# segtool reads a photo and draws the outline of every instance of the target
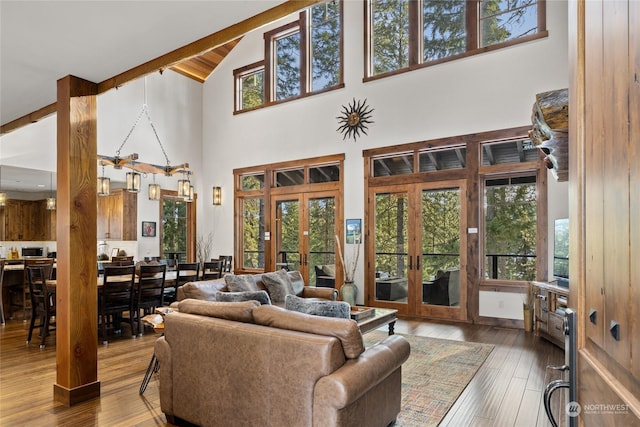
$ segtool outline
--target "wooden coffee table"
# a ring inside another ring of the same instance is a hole
[[[373,308],[374,314],[356,321],[362,334],[364,334],[381,327],[381,326],[388,325],[388,334],[393,336],[394,332],[395,323],[397,319],[397,310],[393,309],[379,308]]]

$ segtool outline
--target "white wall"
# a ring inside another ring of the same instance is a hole
[[[233,252],[233,206],[230,199],[233,189],[232,169],[274,162],[345,152],[345,218],[364,218],[363,149],[525,125],[529,124],[536,93],[568,87],[567,36],[567,4],[563,1],[547,2],[548,38],[370,82],[363,83],[363,41],[362,2],[346,1],[345,8],[345,88],[319,95],[233,116],[233,70],[262,59],[264,50],[263,33],[292,20],[288,18],[246,36],[204,84],[203,159],[215,166],[203,171],[204,180],[213,185],[221,185],[226,195],[224,204],[210,221],[204,221],[204,227],[215,231],[215,252]],[[342,136],[335,131],[338,126],[336,118],[342,107],[353,99],[366,99],[374,110],[369,135],[355,141],[342,141]],[[360,287],[358,302],[363,303],[363,269],[362,262],[355,281]],[[212,217],[215,207],[204,204],[204,217]]]
[[[202,142],[202,85],[170,71],[155,73],[147,76],[146,99],[151,119],[172,166],[187,162],[194,171],[202,170],[201,146]],[[98,96],[98,115],[97,134],[99,154],[114,156],[135,122],[145,101],[145,90],[144,77]],[[0,164],[50,171],[56,171],[56,114],[38,122],[2,136],[0,140]],[[141,237],[141,221],[159,221],[159,202],[148,200],[148,184],[153,182],[152,175],[142,178],[142,189],[138,196],[138,242],[110,241],[109,246],[123,248],[137,259],[159,255],[159,237]],[[164,166],[167,162],[144,114],[121,152],[122,157],[137,152],[141,161]],[[111,167],[105,167],[105,175],[111,178],[113,187],[122,186],[127,169],[116,170]],[[166,189],[176,189],[178,177],[156,176],[156,182]],[[202,174],[196,173],[191,178],[196,193],[200,193],[202,188]],[[97,174],[102,175],[100,167]],[[201,197],[197,203],[202,204]]]

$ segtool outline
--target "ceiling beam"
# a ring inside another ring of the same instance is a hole
[[[251,31],[320,2],[323,0],[288,0],[281,4],[191,43],[103,81],[98,84],[98,94],[105,92],[151,73],[169,68],[186,59],[192,58],[235,39]],[[57,111],[56,102],[0,126],[0,135],[8,133],[26,125],[37,122]]]

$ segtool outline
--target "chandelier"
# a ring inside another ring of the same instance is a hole
[[[139,192],[141,183],[141,175],[154,174],[154,183],[149,185],[150,200],[159,200],[160,186],[155,183],[155,174],[162,174],[166,176],[172,176],[178,173],[183,173],[183,179],[178,181],[178,193],[179,197],[184,197],[186,201],[191,201],[190,192],[194,191],[188,178],[192,173],[189,169],[189,163],[183,163],[178,165],[172,166],[170,161],[150,116],[148,106],[146,100],[146,76],[144,82],[144,101],[140,113],[120,146],[117,150],[114,156],[97,155],[97,157],[103,169],[103,176],[98,178],[98,196],[109,195],[109,178],[104,178],[104,166],[112,166],[116,169],[128,168],[132,171],[126,173],[126,190],[132,192]],[[152,130],[156,140],[165,159],[166,165],[157,165],[140,161],[138,153],[134,153],[124,156],[121,154],[122,150],[140,121],[144,114]]]

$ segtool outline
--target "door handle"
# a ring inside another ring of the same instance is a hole
[[[408,269],[411,270],[413,269],[412,256],[409,256],[409,265]]]
[[[416,256],[416,270],[420,270],[420,256]]]
[[[307,255],[305,252],[304,257],[304,264],[305,266],[308,265]]]

